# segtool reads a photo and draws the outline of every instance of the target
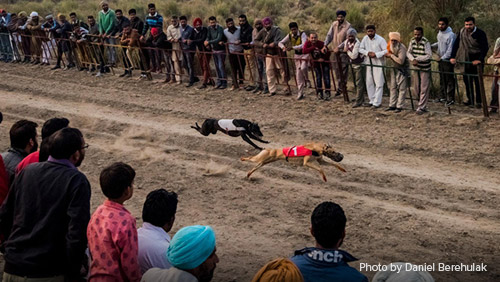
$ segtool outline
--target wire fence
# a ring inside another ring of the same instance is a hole
[[[183,45],[179,43],[170,48],[159,46],[152,40],[140,41],[136,38],[124,37],[104,37],[97,35],[71,33],[64,37],[54,38],[53,34],[40,30],[28,32],[23,31],[8,33],[0,33],[0,55],[4,61],[40,63],[48,65],[53,63],[57,67],[85,69],[99,73],[114,72],[117,68],[125,70],[123,75],[131,76],[133,71],[140,71],[142,77],[152,80],[152,73],[165,73],[165,82],[180,83],[184,80],[190,85],[201,80],[201,88],[212,86],[225,89],[230,82],[235,89],[246,85],[245,89],[274,94],[280,88],[289,96],[294,90],[299,92],[299,98],[305,87],[313,88],[320,99],[330,100],[332,92],[335,96],[342,95],[345,102],[357,103],[366,96],[366,79],[375,81],[374,73],[381,68],[384,80],[383,92],[387,97],[390,91],[404,91],[403,101],[407,99],[411,102],[411,107],[415,110],[415,102],[422,103],[420,92],[428,91],[428,98],[462,102],[465,93],[470,105],[481,106],[484,116],[489,116],[485,85],[491,85],[491,109],[498,110],[499,78],[498,68],[482,63],[474,66],[472,62],[458,62],[462,67],[442,68],[450,62],[431,60],[432,65],[430,69],[422,69],[410,66],[394,66],[373,63],[371,58],[357,64],[351,62],[343,52],[332,53],[330,60],[317,59],[308,54],[295,54],[291,56],[277,47],[272,53],[249,44],[239,44],[236,52],[229,43],[225,43],[223,50],[212,50],[202,44]],[[419,91],[425,78],[429,89]],[[465,90],[460,85],[459,80],[464,80]],[[451,103],[447,103],[448,112],[451,113]],[[351,100],[349,94],[357,95],[356,99]],[[404,85],[406,89],[401,89],[401,81]],[[226,64],[227,57],[229,62],[229,68]]]

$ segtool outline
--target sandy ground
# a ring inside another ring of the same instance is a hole
[[[51,71],[44,67],[8,65],[2,63],[0,74],[0,109],[4,114],[4,122],[0,126],[0,151],[8,148],[8,129],[17,119],[26,118],[42,124],[48,117],[63,116],[69,118],[72,126],[80,128],[90,146],[81,169],[92,183],[92,211],[104,200],[98,184],[98,174],[103,167],[115,161],[129,162],[137,171],[136,188],[133,198],[125,204],[141,225],[142,204],[148,192],[160,188],[177,191],[180,201],[173,234],[181,227],[194,224],[209,224],[216,230],[219,260],[215,281],[249,281],[259,268],[273,258],[291,255],[295,249],[313,245],[313,238],[309,235],[310,216],[314,207],[324,201],[335,201],[343,207],[348,219],[344,248],[361,260],[351,265],[358,268],[361,261],[372,264],[395,262],[465,264],[484,262],[489,272],[432,272],[437,281],[500,281],[500,213],[499,209],[500,199],[500,120],[497,115],[490,119],[483,119],[479,110],[454,106],[452,116],[439,104],[431,103],[431,113],[420,117],[408,110],[398,114],[368,109],[353,109],[338,98],[329,102],[316,101],[311,92],[304,101],[297,102],[286,96],[265,97],[243,91],[199,91],[181,86],[114,77],[100,79],[75,71]],[[342,163],[348,172],[344,174],[332,167],[325,168],[329,182],[323,183],[316,171],[283,163],[273,163],[258,171],[248,181],[244,175],[253,165],[239,161],[240,157],[258,153],[240,139],[219,134],[205,137],[189,127],[196,121],[201,122],[206,118],[243,118],[259,122],[270,147],[280,147],[301,144],[311,140],[331,142],[346,157]],[[373,272],[363,272],[371,279]],[[214,176],[204,176],[208,170]]]

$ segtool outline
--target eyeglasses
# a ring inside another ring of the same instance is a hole
[[[81,149],[87,149],[90,145],[89,144],[85,144],[84,147],[83,145]]]

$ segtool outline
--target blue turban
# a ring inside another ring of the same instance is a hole
[[[342,16],[346,17],[346,11],[342,10],[338,10],[336,13],[337,17],[339,15],[344,15]]]
[[[214,251],[216,244],[214,230],[209,226],[194,225],[196,226],[188,226],[181,229],[175,234],[171,242],[167,251],[167,258],[171,265],[180,269],[187,270],[194,269],[203,263]]]

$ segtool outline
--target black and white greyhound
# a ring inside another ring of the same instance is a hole
[[[262,148],[253,143],[251,139],[253,139],[263,143],[269,143],[268,141],[264,141],[259,137],[264,137],[257,123],[253,123],[247,120],[241,119],[206,119],[203,123],[201,127],[196,122],[195,125],[197,126],[191,126],[191,128],[195,129],[203,135],[207,136],[210,134],[215,134],[220,131],[232,137],[236,137],[241,136],[243,140],[250,144],[256,149],[263,150]]]

